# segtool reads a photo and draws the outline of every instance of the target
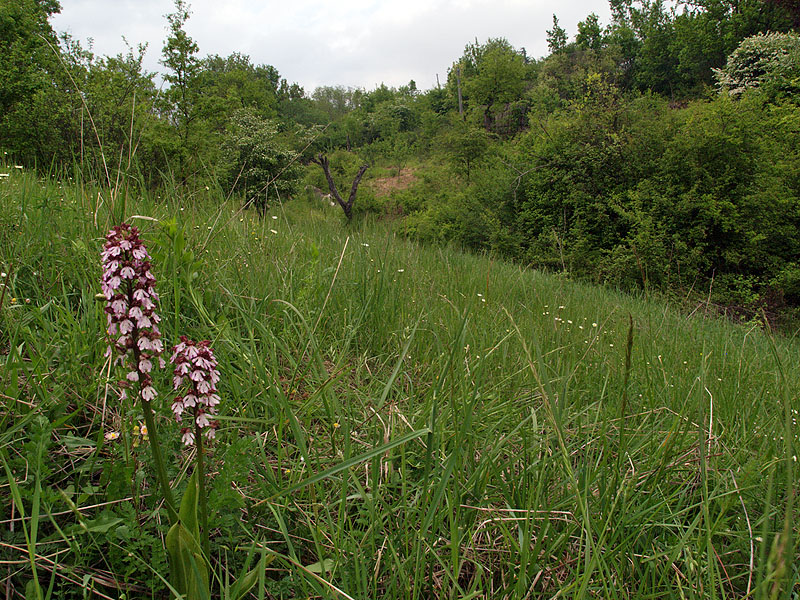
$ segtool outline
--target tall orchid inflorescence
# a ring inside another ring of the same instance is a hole
[[[124,223],[109,230],[102,254],[102,293],[106,300],[107,332],[110,341],[106,354],[109,359],[117,354],[114,364],[121,363],[127,371],[126,377],[121,383],[121,400],[126,397],[126,388],[138,381],[138,395],[146,424],[158,478],[171,520],[177,520],[177,514],[159,445],[153,410],[150,403],[157,395],[152,379],[153,363],[156,359],[162,369],[165,365],[162,357],[163,344],[158,326],[160,318],[155,312],[158,296],[154,289],[155,279],[151,272],[150,257],[136,227]]]
[[[155,279],[150,270],[150,257],[139,236],[139,229],[126,223],[113,228],[108,234],[102,255],[103,264],[102,291],[107,301],[106,311],[108,327],[107,332],[111,341],[106,353],[107,357],[113,356],[115,349],[118,355],[116,362],[120,362],[130,370],[126,376],[127,382],[138,382],[141,398],[149,403],[157,394],[152,384],[151,372],[153,367],[153,359],[158,358],[161,368],[164,364],[160,356],[164,349],[158,325],[160,318],[154,311],[158,296],[154,289]]]
[[[185,445],[193,445],[201,430],[205,429],[205,436],[209,439],[213,439],[219,422],[210,420],[209,417],[215,415],[220,399],[216,389],[216,384],[220,377],[213,351],[208,340],[195,343],[181,335],[180,342],[174,347],[171,362],[175,365],[173,383],[175,391],[184,388],[188,380],[188,389],[185,394],[176,398],[171,407],[177,421],[182,423],[183,413],[191,409],[193,426],[182,427],[182,439]]]

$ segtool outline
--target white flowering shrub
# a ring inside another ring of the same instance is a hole
[[[271,199],[285,200],[293,195],[298,189],[302,168],[298,161],[299,155],[292,148],[294,140],[291,132],[281,130],[284,126],[276,121],[262,118],[251,110],[243,109],[232,115],[231,126],[224,139],[223,148],[226,162],[227,182],[234,190],[244,192],[248,202],[263,211]]]
[[[741,94],[748,89],[757,88],[765,88],[770,94],[793,93],[800,91],[800,35],[793,33],[762,33],[745,39],[728,58],[726,66],[721,69],[713,69],[719,89],[736,96]]]

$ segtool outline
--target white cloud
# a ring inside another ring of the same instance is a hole
[[[309,91],[319,85],[339,85],[371,88],[382,82],[392,86],[403,85],[413,78],[422,89],[435,85],[437,72],[443,82],[448,68],[461,54],[466,43],[491,37],[505,37],[517,48],[525,47],[532,58],[546,54],[545,32],[552,24],[553,5],[543,0],[407,0],[401,2],[381,0],[341,0],[335,3],[303,0],[252,2],[245,0],[193,0],[186,30],[199,46],[201,55],[240,52],[249,55],[255,64],[273,64],[286,79],[300,83]],[[161,71],[158,61],[167,32],[165,14],[175,11],[173,3],[167,0],[62,0],[62,13],[54,18],[53,25],[57,31],[67,31],[84,43],[91,36],[95,53],[106,56],[124,52],[123,36],[134,46],[142,41],[150,43],[145,62],[147,70]],[[604,24],[609,20],[608,4],[603,0],[579,0],[555,9],[562,26],[574,37],[577,22],[591,12],[597,13]]]

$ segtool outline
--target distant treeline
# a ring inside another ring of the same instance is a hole
[[[61,8],[55,0],[1,0],[0,19],[0,147],[12,160],[44,170],[70,168],[85,179],[108,183],[123,179],[142,188],[215,186],[258,204],[295,197],[306,182],[325,187],[310,158],[327,152],[335,176],[347,179],[364,163],[398,172],[413,165],[417,183],[386,198],[373,198],[367,188],[356,209],[402,216],[402,230],[420,239],[457,245],[615,285],[703,294],[746,315],[787,310],[800,304],[800,42],[800,4],[795,0],[698,0],[669,7],[658,1],[610,0],[612,20],[605,26],[591,13],[570,36],[555,17],[546,34],[551,54],[537,61],[502,38],[468,44],[439,87],[422,92],[413,81],[397,89],[382,85],[373,90],[323,86],[310,93],[286,80],[272,65],[254,65],[247,55],[203,56],[184,28],[190,7],[177,0],[161,55],[163,87],[143,67],[144,46],[130,47],[127,54],[100,58],[67,36],[57,37],[48,19]]]

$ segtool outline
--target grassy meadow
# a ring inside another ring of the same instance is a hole
[[[702,305],[690,315],[656,300],[625,295],[477,255],[416,245],[395,234],[391,220],[363,220],[346,225],[340,211],[304,197],[271,207],[263,219],[213,187],[192,193],[176,188],[154,196],[120,187],[113,192],[65,177],[44,180],[6,164],[0,184],[0,532],[0,589],[6,598],[168,598],[169,568],[163,546],[168,520],[156,483],[138,404],[119,400],[118,375],[105,355],[105,318],[99,293],[100,252],[107,229],[124,220],[139,227],[153,259],[165,345],[171,348],[180,335],[211,340],[221,370],[219,429],[207,460],[212,598],[225,597],[244,566],[263,554],[271,558],[247,598],[456,599],[481,598],[788,598],[800,595],[797,475],[800,344],[790,333],[772,334],[757,322],[737,326],[708,314]],[[169,410],[172,368],[156,371],[158,428],[173,489],[180,494],[193,465]]]

